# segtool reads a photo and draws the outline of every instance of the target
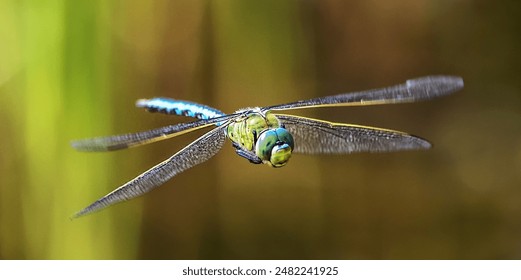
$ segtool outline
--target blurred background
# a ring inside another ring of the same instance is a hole
[[[521,259],[521,1],[456,0],[344,1],[190,1],[33,1],[3,0],[0,5],[0,259]],[[189,100],[209,105],[230,113],[242,107],[267,105],[397,84],[407,79],[432,74],[459,75],[465,79],[465,90],[448,97],[412,104],[292,111],[298,114],[335,121],[403,130],[430,140],[435,146],[427,151],[339,156],[314,156],[294,155],[288,166],[278,169],[254,165],[235,155],[229,141],[215,158],[183,173],[147,195],[77,220],[68,219],[72,214],[171,155],[205,132],[196,132],[138,148],[109,153],[79,153],[69,147],[72,139],[134,132],[191,120],[187,118],[147,113],[134,107],[135,99],[159,96]]]

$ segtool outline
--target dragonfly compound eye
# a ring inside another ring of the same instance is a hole
[[[255,146],[255,152],[257,156],[261,158],[263,162],[271,164],[274,167],[281,167],[285,165],[291,156],[292,151],[294,147],[294,143],[292,135],[284,128],[278,128],[274,129],[269,129],[262,132],[259,136],[257,142]]]

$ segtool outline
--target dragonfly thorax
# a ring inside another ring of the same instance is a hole
[[[235,143],[239,145],[246,150],[252,152],[265,163],[275,167],[281,167],[285,165],[291,156],[291,153],[294,147],[294,143],[292,135],[283,127],[275,115],[268,111],[264,112],[258,108],[244,110],[243,115],[229,123],[227,129],[227,136]]]

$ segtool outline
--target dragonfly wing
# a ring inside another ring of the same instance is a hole
[[[111,151],[118,150],[145,144],[162,140],[183,134],[210,126],[220,122],[225,122],[237,114],[233,114],[206,120],[201,120],[188,123],[183,123],[141,132],[105,137],[101,137],[79,140],[72,141],[71,146],[79,151],[90,152]]]
[[[77,213],[72,217],[76,218],[100,210],[116,203],[134,198],[148,192],[169,180],[178,174],[213,157],[222,147],[226,138],[223,127],[217,127],[199,138],[184,148],[168,159],[162,162],[98,200]]]
[[[371,127],[327,122],[325,121],[289,115],[275,114],[294,138],[295,148],[293,152],[307,154],[346,154],[358,152],[386,152],[404,150],[427,149],[431,147],[430,143],[423,139],[403,132]]]
[[[354,106],[369,105],[411,102],[430,99],[436,97],[450,94],[463,88],[464,84],[462,78],[454,76],[429,76],[420,78],[408,80],[403,84],[389,87],[358,92],[347,93],[331,96],[316,98],[263,108],[263,110],[284,110],[305,108],[314,107],[337,106]]]

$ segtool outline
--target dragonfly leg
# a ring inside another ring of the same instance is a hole
[[[236,149],[236,153],[240,156],[250,161],[251,163],[256,164],[261,164],[262,162],[262,158],[261,160],[258,156],[251,152],[243,149],[239,144],[235,143],[233,143],[233,147]]]

